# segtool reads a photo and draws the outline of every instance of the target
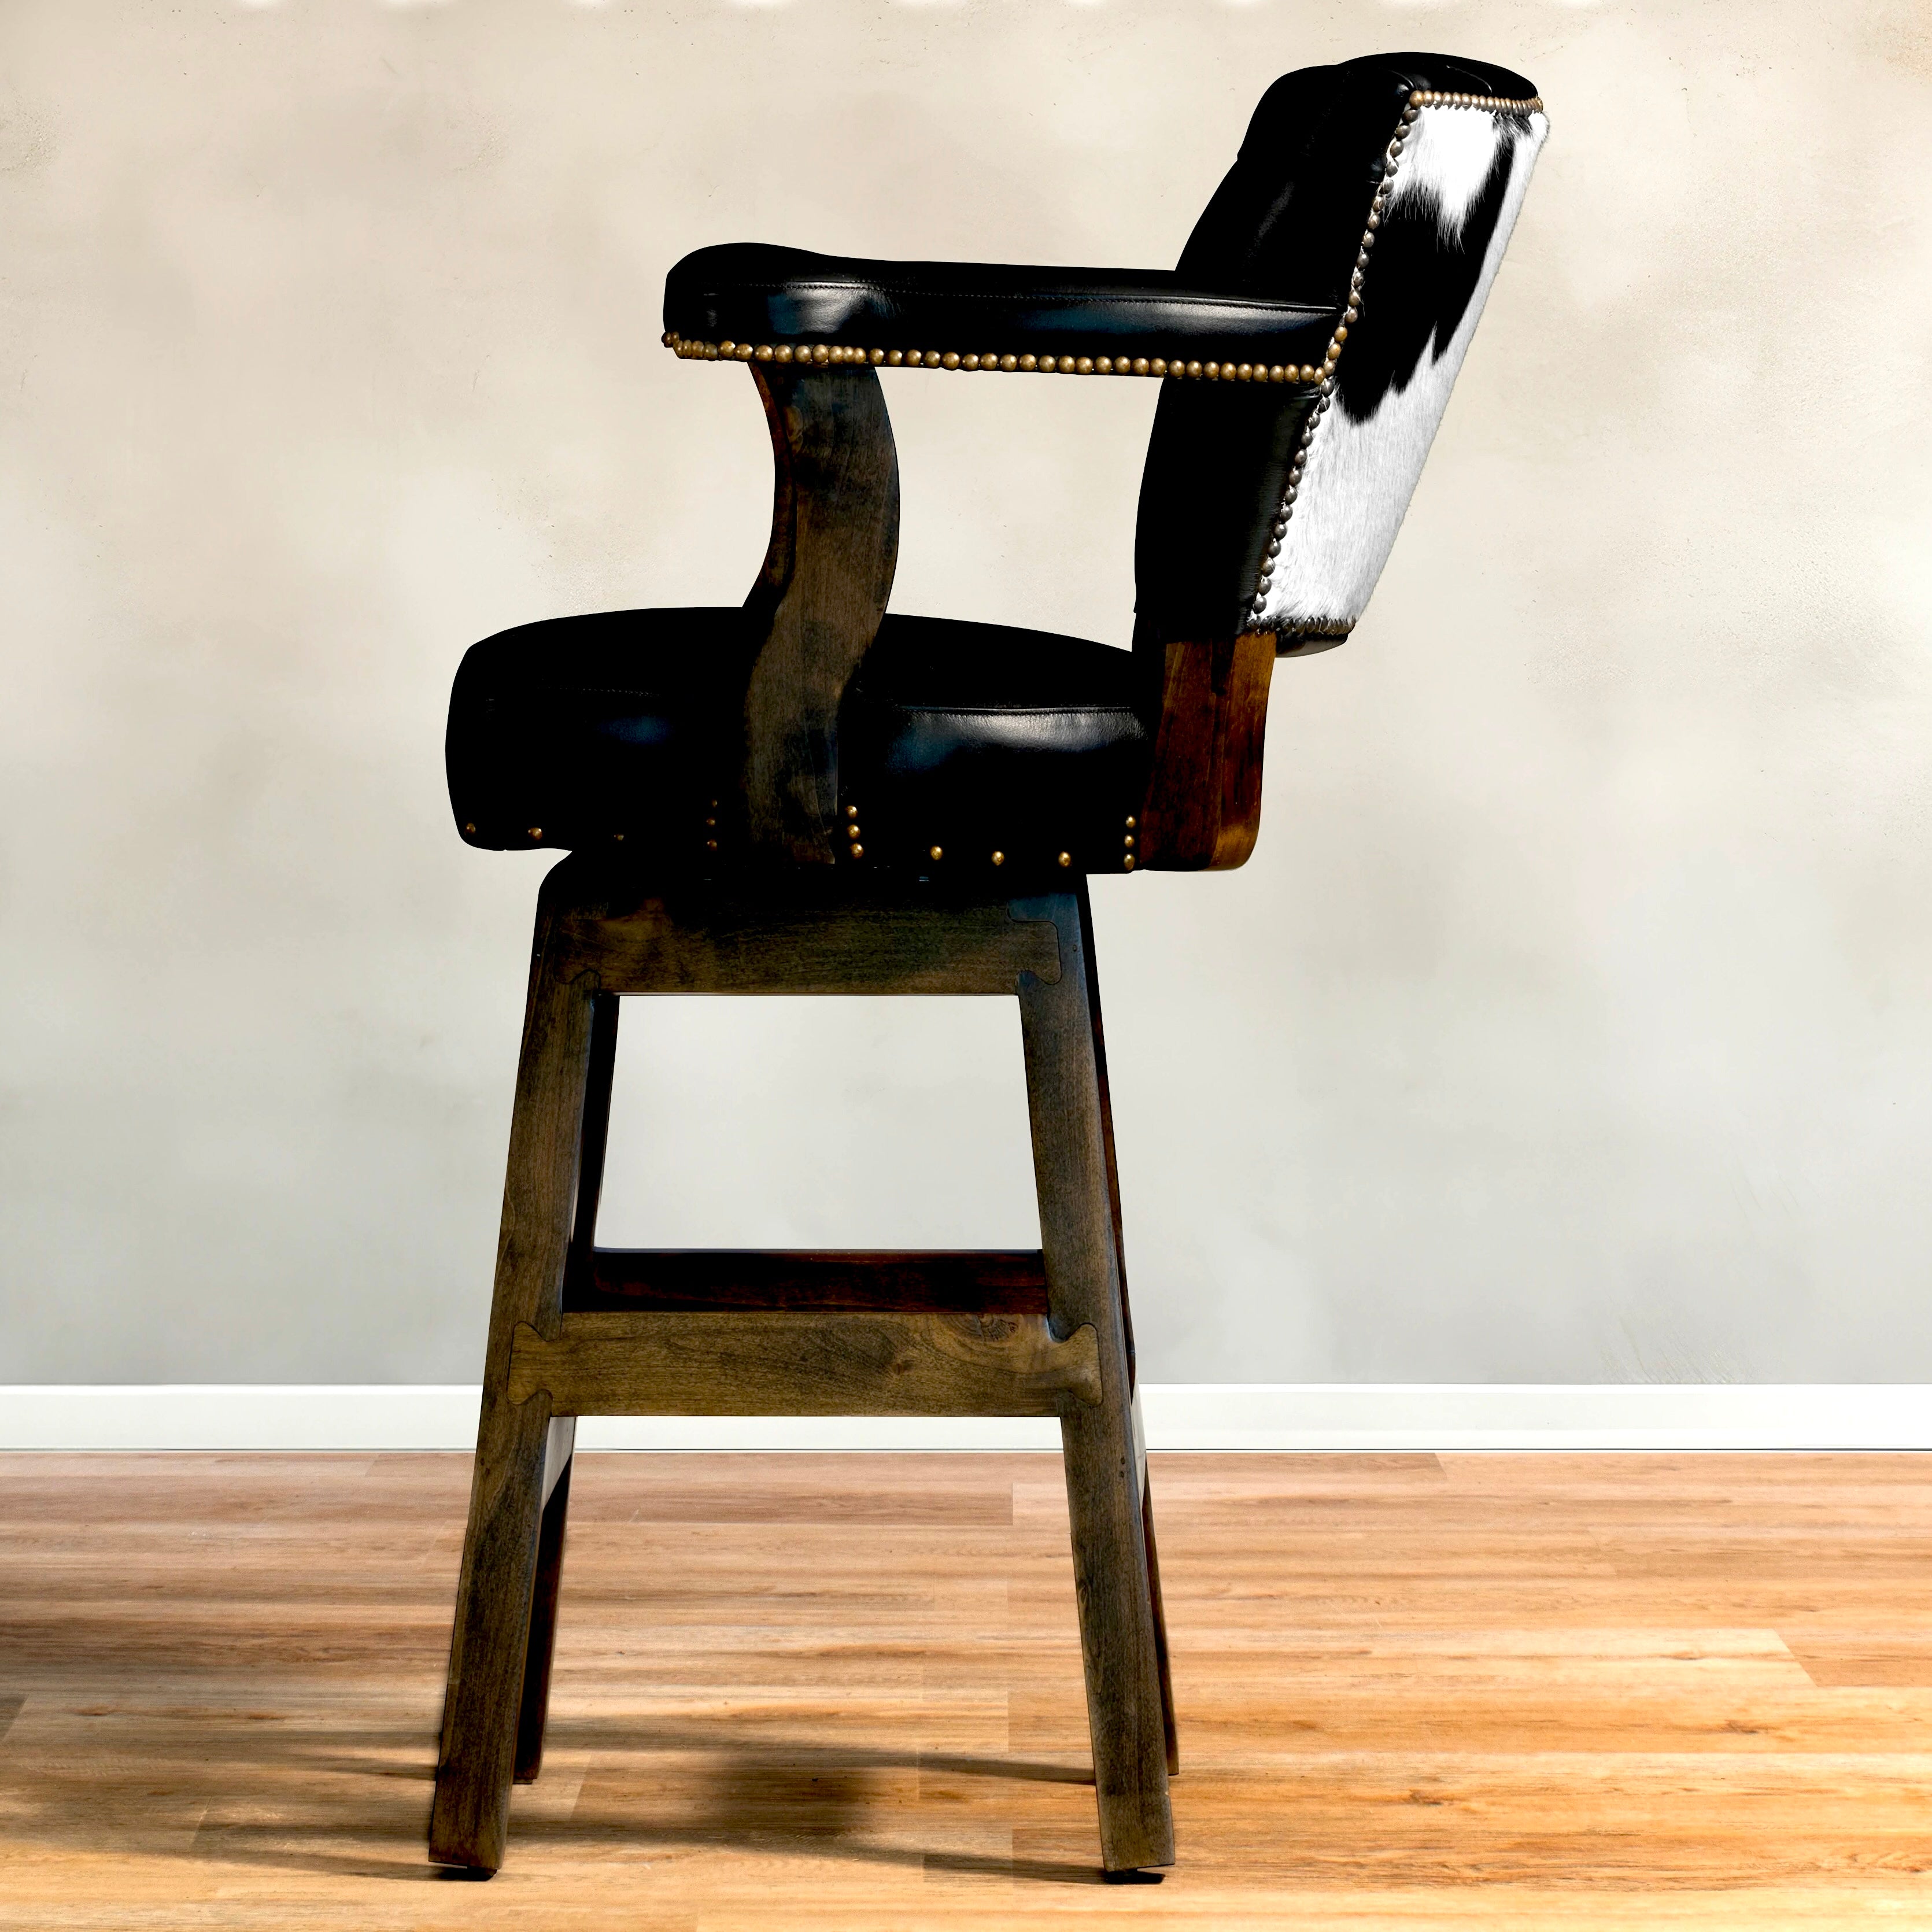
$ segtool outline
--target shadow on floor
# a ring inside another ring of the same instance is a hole
[[[0,1792],[10,1806],[9,1840],[82,1853],[118,1850],[330,1876],[413,1882],[448,1878],[425,1862],[435,1740],[412,1724],[387,1726],[246,1711],[208,1688],[158,1710],[131,1700],[62,1712],[58,1748],[43,1750],[31,1736],[0,1751]],[[1102,1882],[1097,1865],[917,1843],[928,1822],[904,1804],[904,1773],[1090,1787],[1084,1767],[993,1756],[734,1735],[728,1724],[647,1725],[586,1719],[554,1726],[549,1760],[593,1759],[566,1814],[513,1816],[511,1856],[712,1850],[1059,1884]],[[34,1700],[0,1700],[0,1716]],[[554,1769],[550,1788],[567,1787],[568,1772]],[[668,1778],[665,1757],[688,1760]]]

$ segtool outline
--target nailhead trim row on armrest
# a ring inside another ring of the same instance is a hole
[[[1484,95],[1414,90],[1408,98],[1410,104],[1419,107],[1426,106],[1458,106],[1487,110],[1492,112],[1525,113],[1544,111],[1544,102],[1540,96],[1518,98],[1501,98]]]
[[[703,342],[667,331],[661,340],[683,359],[812,364],[815,366],[916,367],[957,370],[1114,375],[1312,384],[1322,379],[1323,367],[1106,355],[962,354],[952,351],[865,348],[832,344],[758,344]]]

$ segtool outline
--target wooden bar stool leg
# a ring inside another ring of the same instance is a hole
[[[554,1418],[546,1450],[544,1503],[513,1775],[517,1783],[533,1783],[540,1774],[550,1689],[574,1442],[575,1418]],[[595,1000],[584,1114],[578,1195],[566,1279],[587,1278],[591,1268],[608,1140],[620,1006],[616,994],[598,994]]]
[[[1138,1460],[1138,1483],[1162,1715],[1166,1765],[1170,1779],[1179,1774],[1180,1768],[1168,1642],[1166,1623],[1140,1401],[1137,1390],[1132,1399],[1132,1422]]]
[[[1052,919],[1059,932],[1060,977],[1051,985],[1026,974],[1018,992],[1050,1313],[1058,1335],[1090,1322],[1096,1330],[1103,1400],[1096,1406],[1072,1401],[1061,1408],[1062,1436],[1104,1868],[1116,1873],[1172,1863],[1173,1834],[1168,1784],[1168,1738],[1137,1442],[1115,1208],[1110,1179],[1096,986],[1093,972],[1090,918],[1084,890],[1015,904],[1016,916]]]
[[[546,1451],[544,1485],[548,1492],[542,1507],[530,1619],[518,1722],[513,1782],[532,1784],[540,1775],[548,1717],[574,1447],[575,1418],[552,1418]]]
[[[578,1190],[580,1150],[590,1065],[596,975],[574,975],[556,942],[547,902],[538,912],[538,946],[519,1069],[470,1514],[458,1592],[430,1840],[431,1861],[488,1873],[498,1868],[503,1856],[537,1569],[550,1402],[541,1391],[518,1405],[509,1400],[508,1378],[514,1334],[520,1322],[556,1332]]]
[[[1162,1712],[1166,1762],[1170,1778],[1178,1774],[1180,1768],[1170,1660],[1153,1516],[1130,1297],[1125,1277],[1122,1214],[1104,1036],[1091,938],[1090,902],[1083,886],[1080,902],[1087,941],[1088,988],[1106,1173],[1132,1411],[1132,1426]]]

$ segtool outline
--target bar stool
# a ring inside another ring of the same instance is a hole
[[[1385,561],[1513,227],[1547,124],[1530,82],[1498,67],[1406,53],[1296,71],[1274,84],[1172,273],[869,260],[753,244],[701,249],[668,276],[664,344],[686,360],[747,364],[770,422],[776,464],[771,542],[742,607],[612,612],[523,626],[474,646],[454,680],[446,754],[456,823],[472,846],[568,850],[541,888],[430,1841],[433,1862],[488,1874],[504,1857],[510,1785],[540,1768],[577,1417],[602,1414],[970,1414],[1058,1417],[1064,1448],[1104,1870],[1120,1875],[1171,1864],[1176,1731],[1138,1400],[1087,876],[1240,866],[1257,837],[1267,695],[1274,658],[1330,649],[1348,635]],[[660,993],[994,995],[1018,1000],[1041,1226],[1037,1252],[890,1254],[608,1250],[594,1241],[620,998]],[[1162,384],[1139,501],[1134,647],[888,610],[899,520],[897,465],[879,369],[1150,379]]]

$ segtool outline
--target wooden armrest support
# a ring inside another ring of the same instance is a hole
[[[743,712],[742,805],[746,835],[753,849],[794,864],[832,866],[838,854],[837,720],[845,687],[876,637],[890,596],[896,563],[899,506],[896,453],[882,388],[871,368],[748,364],[767,416],[776,459],[773,515],[767,555],[747,602],[763,635],[748,673]],[[1138,850],[1142,866],[1170,869],[1231,868],[1247,860],[1258,836],[1266,704],[1277,641],[1270,632],[1252,632],[1210,640],[1165,643],[1161,711]]]
[[[1258,838],[1268,698],[1276,645],[1273,633],[1257,632],[1210,642],[1172,640],[1164,644],[1161,708],[1140,836],[1140,864],[1145,868],[1190,870],[1232,868],[1246,862]]]
[[[772,525],[768,551],[747,607],[764,618],[764,635],[751,668],[744,710],[743,806],[752,846],[795,863],[835,862],[837,718],[844,688],[875,637],[888,601],[896,562],[900,499],[896,450],[882,388],[872,370],[753,365],[751,371],[766,412],[776,457]]]

